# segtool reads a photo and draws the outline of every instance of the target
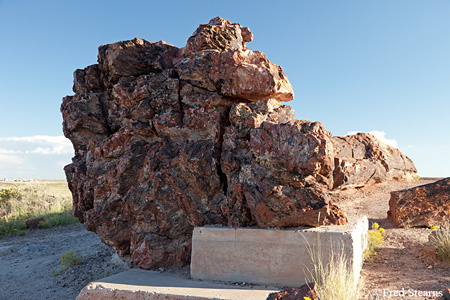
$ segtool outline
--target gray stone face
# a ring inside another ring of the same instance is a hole
[[[194,279],[252,283],[256,284],[295,287],[308,283],[308,271],[314,268],[311,258],[311,250],[317,260],[321,259],[324,265],[328,263],[331,249],[336,253],[345,255],[353,272],[355,285],[358,281],[363,262],[363,254],[368,226],[368,219],[364,217],[355,223],[341,226],[330,226],[315,228],[303,228],[276,230],[278,229],[244,228],[206,227],[195,227],[193,235],[193,243],[191,267],[191,275]]]

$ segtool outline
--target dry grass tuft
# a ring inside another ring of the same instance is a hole
[[[328,299],[338,300],[359,299],[360,293],[352,268],[351,263],[343,252],[343,245],[341,245],[341,250],[336,253],[332,248],[329,253],[329,261],[325,265],[321,255],[315,255],[310,246],[309,249],[310,254],[313,264],[312,270],[308,269],[309,279],[317,285],[318,296],[320,300],[330,300]],[[317,252],[321,253],[320,244],[317,248]]]
[[[431,246],[434,250],[436,257],[445,262],[450,262],[450,227],[448,224],[440,227],[437,227],[433,232],[430,237],[430,241],[429,241]]]

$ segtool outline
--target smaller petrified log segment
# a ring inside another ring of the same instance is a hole
[[[382,142],[373,135],[366,133],[358,133],[358,134],[332,138],[332,142],[335,150],[334,162],[335,164],[333,188],[340,187],[338,188],[358,187],[392,180],[410,182],[414,181],[417,171],[411,159],[404,155],[397,149]]]
[[[388,217],[397,227],[428,227],[445,223],[450,220],[450,178],[446,178],[436,182],[420,186],[406,190],[391,192],[391,197],[389,203]]]

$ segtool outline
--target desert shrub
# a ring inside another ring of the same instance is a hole
[[[432,227],[433,232],[430,237],[430,243],[437,257],[441,260],[445,262],[450,262],[450,226],[446,225],[441,227],[435,226]]]
[[[84,260],[83,261],[82,255],[76,252],[71,251],[73,250],[68,250],[68,251],[64,253],[61,257],[61,266],[65,269],[67,269],[73,267],[73,266],[82,264]]]
[[[71,250],[69,250],[62,254],[60,263],[62,268],[52,274],[55,276],[59,275],[68,269],[74,267],[72,266],[83,264],[84,260],[81,254],[78,253]]]
[[[39,218],[44,218],[45,222],[41,223],[39,227],[50,227],[77,222],[76,218],[67,213],[72,211],[72,202],[70,197],[53,193],[46,184],[38,183],[29,183],[25,184],[18,184],[11,188],[2,188],[0,191],[0,237],[12,234],[24,234],[27,220]]]
[[[372,224],[372,229],[368,231],[367,236],[367,242],[366,247],[364,253],[364,257],[369,260],[373,259],[372,257],[377,254],[376,249],[380,247],[383,243],[384,245],[384,240],[383,236],[385,235],[385,230],[379,226],[380,225],[376,222]]]
[[[332,249],[329,253],[329,260],[327,264],[324,263],[321,255],[315,255],[312,249],[309,246],[309,251],[313,266],[312,270],[307,269],[309,276],[307,275],[308,280],[314,282],[317,287],[317,291],[319,300],[330,300],[328,299],[338,300],[359,299],[360,291],[357,287],[357,282],[354,275],[351,263],[345,254],[343,244],[340,251],[336,252]],[[321,254],[321,248],[319,244],[317,248],[317,253]]]
[[[18,196],[18,192],[17,189],[13,188],[1,188],[0,191],[0,206],[2,205],[6,205],[9,199],[13,198]]]

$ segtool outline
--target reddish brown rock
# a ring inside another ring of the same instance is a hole
[[[233,222],[236,218],[231,216],[243,214],[246,207],[258,226],[264,227],[317,226],[332,223],[346,223],[345,215],[338,208],[328,205],[328,189],[332,184],[332,174],[333,168],[331,134],[318,122],[300,121],[294,119],[292,108],[282,105],[277,101],[270,100],[236,105],[230,111],[230,125],[225,132],[222,153],[222,169],[228,179],[227,209],[225,213]]]
[[[235,50],[248,50],[248,49],[244,42],[250,42],[253,40],[253,36],[248,27],[242,27],[237,23],[232,23],[228,20],[217,17],[210,20],[209,24],[201,24],[198,28],[188,40],[186,46],[183,51],[186,55],[200,51],[207,50],[216,49],[220,51]]]
[[[397,149],[382,142],[371,134],[365,133],[360,133],[341,137],[333,137],[332,141],[335,151],[334,159],[335,163],[333,188],[339,187],[341,188],[356,187],[360,187],[371,184],[394,180],[399,181],[411,182],[415,180],[417,171],[411,159],[405,156]]]
[[[398,227],[430,227],[436,225],[442,224],[450,220],[450,178],[446,178],[436,182],[420,186],[406,190],[391,192],[391,196],[389,204],[388,218]]]
[[[187,81],[191,84],[225,96],[241,98],[252,101],[265,100],[270,98],[282,101],[289,101],[293,99],[293,89],[281,67],[270,62],[262,52],[249,50],[244,42],[250,42],[253,36],[247,27],[242,27],[238,24],[232,24],[227,20],[218,17],[205,24],[201,25],[188,40],[187,44],[183,51],[184,55],[176,60],[176,67],[182,80]]]
[[[441,293],[443,295],[435,299],[438,300],[450,300],[450,288],[446,288],[448,289],[444,289]]]
[[[38,218],[34,219],[28,220],[26,222],[26,228],[34,229],[38,228],[40,223],[44,222],[46,220],[43,218]]]
[[[278,102],[293,99],[292,88],[281,68],[268,61],[262,52],[248,50],[244,44],[252,39],[249,29],[217,17],[208,24],[201,25],[189,40],[184,50],[162,42],[152,43],[139,39],[100,46],[97,64],[74,72],[74,96],[65,96],[61,107],[64,133],[74,144],[75,158],[64,170],[73,196],[74,213],[88,229],[97,233],[105,243],[118,251],[119,255],[131,255],[136,266],[149,269],[184,265],[189,261],[193,226],[212,224],[239,226],[275,226],[286,227],[304,225],[342,224],[347,223],[345,213],[329,202],[328,190],[333,184],[334,157],[330,133],[318,122],[295,120],[293,109]]]
[[[317,285],[312,283],[308,284],[305,284],[298,288],[288,288],[276,293],[270,293],[266,300],[304,300],[305,297],[309,297],[312,300],[319,300],[318,296]]]
[[[179,54],[178,48],[162,41],[156,43],[152,43],[138,38],[128,41],[123,41],[107,45],[103,45],[99,47],[98,62],[98,68],[102,71],[103,79],[107,79],[103,83],[107,85],[117,83],[118,79],[127,76],[137,76],[152,73],[158,73],[173,66],[173,58]]]

